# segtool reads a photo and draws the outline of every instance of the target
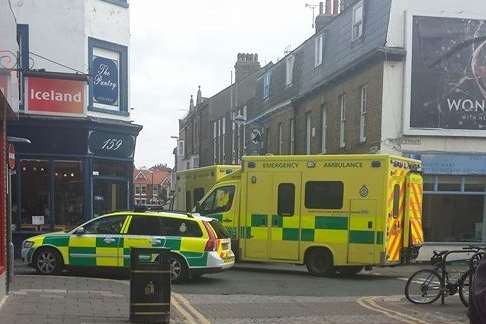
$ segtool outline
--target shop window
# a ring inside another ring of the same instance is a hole
[[[294,216],[295,198],[295,185],[290,183],[281,183],[278,187],[278,209],[277,213],[281,216]]]
[[[423,179],[423,187],[424,191],[433,191],[435,190],[436,176],[424,176]]]
[[[54,189],[55,195],[54,203],[55,201],[54,217],[55,228],[61,230],[72,226],[82,222],[83,218],[84,186],[83,181],[82,164],[78,161],[54,161],[54,168],[55,185]]]
[[[128,183],[125,181],[114,181],[108,180],[96,179],[94,182],[94,190],[93,203],[94,215],[97,216],[105,214],[114,211],[127,210],[128,206],[128,193],[127,195]]]
[[[119,216],[114,216],[104,217],[100,219],[95,220],[83,226],[86,232],[86,233],[93,234],[119,234],[126,217],[124,214]]]
[[[343,182],[337,181],[311,181],[306,183],[305,190],[305,207],[308,209],[342,209],[343,203],[344,186]]]
[[[202,232],[199,226],[196,222],[189,220],[184,220],[168,218],[160,218],[161,226],[161,234],[159,235],[166,236],[172,236],[195,237],[202,237]]]
[[[469,192],[485,192],[486,190],[486,177],[476,177],[470,176],[472,177],[465,177],[464,182],[464,191]]]
[[[21,180],[21,198],[20,225],[20,230],[35,231],[48,230],[49,218],[49,176],[48,161],[40,160],[22,160],[20,164]]]
[[[224,186],[226,187],[221,187],[214,190],[211,194],[203,203],[201,206],[201,211],[205,214],[223,213],[228,211],[231,209],[233,198],[234,198],[235,188],[234,186]]]
[[[428,242],[477,242],[481,241],[483,226],[483,219],[485,199],[483,195],[466,195],[444,194],[425,194],[423,204],[423,225],[425,241]]]
[[[111,161],[103,160],[95,160],[93,164],[93,175],[98,176],[113,177],[117,177],[130,178],[131,174],[133,168],[129,162],[118,162],[110,160]]]
[[[438,179],[438,191],[461,191],[461,177],[455,176],[439,176]]]
[[[159,217],[147,216],[133,216],[130,225],[128,232],[129,235],[148,235],[155,236],[160,235],[160,224]]]

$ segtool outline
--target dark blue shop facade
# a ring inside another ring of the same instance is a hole
[[[132,180],[136,139],[142,127],[128,122],[90,117],[76,118],[21,115],[19,119],[9,124],[7,135],[29,139],[31,144],[23,143],[16,145],[16,167],[12,182],[12,228],[14,244],[17,252],[23,239],[31,236],[47,232],[68,230],[78,224],[97,216],[116,210],[126,210],[133,207],[133,195]]]

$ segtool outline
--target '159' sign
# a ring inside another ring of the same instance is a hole
[[[133,136],[122,134],[117,134],[104,132],[94,131],[90,134],[88,143],[89,145],[89,152],[96,155],[101,156],[118,157],[129,158],[133,157],[135,142]]]

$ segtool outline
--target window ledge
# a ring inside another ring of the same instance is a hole
[[[113,111],[113,110],[97,108],[90,106],[88,110],[88,111],[92,112],[96,112],[108,114],[122,116],[129,116],[129,113],[126,111]]]

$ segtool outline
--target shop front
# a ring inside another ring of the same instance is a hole
[[[486,155],[440,154],[411,154],[411,156],[422,160],[424,169],[423,223],[425,240],[428,244],[444,245],[449,244],[459,244],[479,242],[486,242]]]
[[[29,139],[32,144],[17,144],[16,149],[16,169],[12,183],[13,204],[12,211],[14,244],[17,254],[21,243],[27,237],[46,232],[67,230],[88,219],[116,210],[125,210],[132,207],[133,194],[131,186],[133,173],[133,158],[136,138],[142,126],[129,123],[85,118],[54,118],[38,116],[22,116],[19,120],[12,122],[8,128],[8,134]]]

